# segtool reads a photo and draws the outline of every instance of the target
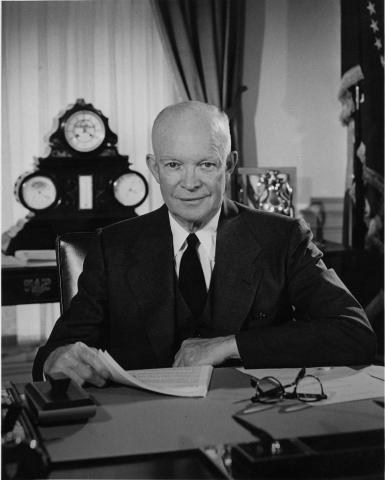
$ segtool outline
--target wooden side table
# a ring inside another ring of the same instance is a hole
[[[35,304],[59,302],[59,281],[57,268],[56,264],[47,266],[2,266],[2,283],[1,287],[2,295],[2,306],[25,304]]]

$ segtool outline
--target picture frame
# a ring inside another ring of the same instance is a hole
[[[242,203],[250,207],[267,211],[283,214],[294,217],[297,204],[297,178],[296,167],[268,166],[270,167],[240,167],[237,172],[238,176],[238,184],[237,188],[238,196],[238,200]]]

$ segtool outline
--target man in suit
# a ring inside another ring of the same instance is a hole
[[[79,290],[70,307],[57,322],[47,343],[38,352],[34,366],[34,377],[39,378],[43,373],[62,371],[81,384],[86,381],[101,387],[109,377],[99,361],[96,349],[105,348],[126,369],[212,364],[219,365],[235,359],[248,368],[283,367],[370,363],[375,353],[375,337],[361,307],[332,270],[328,270],[321,259],[322,253],[311,243],[311,234],[304,222],[280,215],[253,210],[225,198],[225,185],[236,164],[236,152],[230,152],[230,134],[227,116],[215,107],[199,102],[185,102],[165,108],[155,120],[152,135],[154,154],[147,157],[147,164],[160,186],[165,205],[154,212],[100,229],[87,255],[79,282]]]

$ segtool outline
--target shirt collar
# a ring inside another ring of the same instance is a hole
[[[215,257],[215,251],[216,235],[221,209],[219,209],[212,219],[201,229],[195,232],[200,242],[203,246],[210,257]],[[168,212],[173,239],[174,255],[175,257],[179,252],[179,251],[185,247],[185,242],[190,232],[181,226],[173,217],[170,212]]]

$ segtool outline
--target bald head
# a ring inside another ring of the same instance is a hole
[[[155,155],[147,155],[147,164],[155,179],[159,183],[162,195],[170,213],[177,222],[189,232],[194,232],[208,223],[220,210],[225,192],[226,183],[236,165],[237,153],[230,151],[230,135],[228,117],[215,107],[201,102],[192,101],[181,103],[167,107],[158,115],[154,123],[152,134],[153,146]]]
[[[208,134],[211,139],[212,146],[219,154],[224,162],[229,155],[231,148],[231,141],[229,125],[229,121],[227,115],[216,107],[199,101],[187,101],[172,105],[167,107],[161,111],[155,119],[152,131],[152,142],[155,155],[159,157],[159,152],[171,141],[177,136],[187,138],[190,134],[194,133],[196,138],[201,137],[203,142]]]

